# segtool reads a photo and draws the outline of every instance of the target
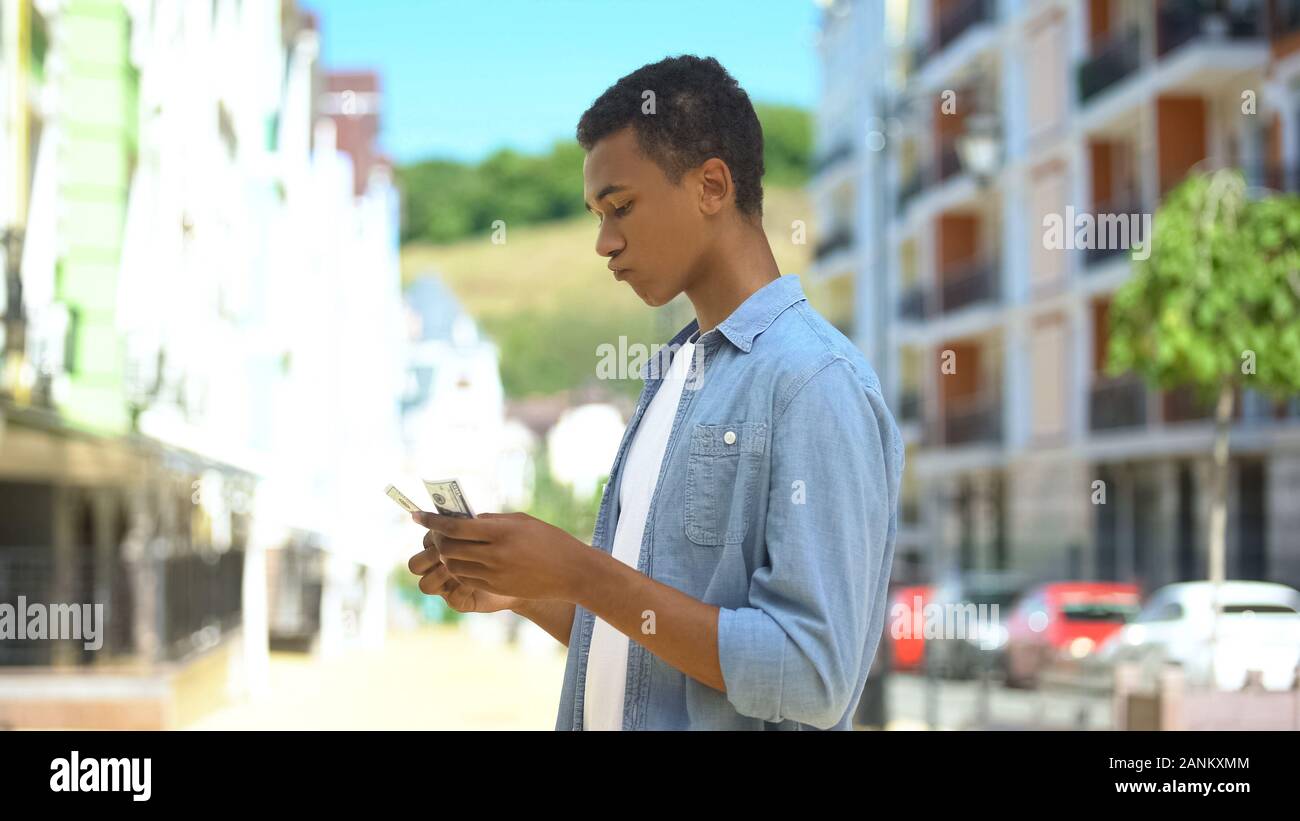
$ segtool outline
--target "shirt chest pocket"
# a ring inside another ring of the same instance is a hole
[[[693,543],[703,546],[715,546],[740,542],[744,538],[755,503],[757,484],[766,447],[767,422],[739,421],[728,423],[696,425],[692,431],[687,460],[684,519],[686,535]]]

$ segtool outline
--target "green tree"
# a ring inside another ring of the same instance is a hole
[[[1117,291],[1112,305],[1108,373],[1137,372],[1156,389],[1191,387],[1205,401],[1214,403],[1215,428],[1209,549],[1210,579],[1216,586],[1215,636],[1217,640],[1218,586],[1224,579],[1229,433],[1236,393],[1246,388],[1278,398],[1300,392],[1300,196],[1253,197],[1240,170],[1225,169],[1192,175],[1172,191],[1154,217],[1149,259],[1136,261],[1134,276]]]
[[[399,168],[397,176],[403,190],[401,239],[403,243],[414,240],[433,242],[449,242],[473,233],[477,214],[471,204],[479,202],[482,198],[480,191],[482,179],[473,168],[453,161],[430,160]]]
[[[428,159],[398,167],[396,176],[402,192],[401,242],[445,243],[490,232],[494,220],[503,219],[511,227],[565,219],[584,214],[582,167],[586,152],[573,140],[556,140],[547,154],[525,155],[510,149],[499,149],[475,165],[442,159]],[[802,186],[808,181],[812,146],[812,124],[809,112],[795,107],[759,104],[755,108],[764,132],[765,186]]]
[[[763,182],[765,186],[802,186],[808,182],[810,175],[813,138],[812,118],[806,110],[795,107],[767,104],[757,104],[755,110],[763,130],[765,171]]]

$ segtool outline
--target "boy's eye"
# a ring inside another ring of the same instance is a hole
[[[631,207],[632,203],[630,202],[622,206],[617,207],[613,210],[614,215],[621,218],[627,214]],[[593,215],[597,220],[598,224],[603,223],[603,213],[598,211],[592,211]]]

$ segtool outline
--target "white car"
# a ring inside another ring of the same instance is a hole
[[[1181,664],[1189,683],[1206,686],[1210,679],[1210,657],[1214,657],[1214,680],[1219,689],[1238,690],[1245,684],[1248,670],[1260,670],[1266,690],[1290,690],[1300,659],[1300,591],[1282,584],[1248,581],[1224,581],[1221,586],[1221,608],[1217,641],[1212,642],[1214,612],[1213,583],[1193,582],[1168,585],[1156,591],[1133,620],[1111,636],[1098,652],[1102,659],[1111,662],[1134,660],[1150,663],[1172,662]]]

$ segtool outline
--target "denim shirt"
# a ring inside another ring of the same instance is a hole
[[[893,561],[903,444],[874,372],[857,347],[808,304],[797,275],[787,273],[756,291],[723,322],[698,338],[651,501],[637,566],[639,572],[718,608],[718,650],[726,693],[697,681],[653,655],[633,637],[629,640],[623,728],[750,730],[852,729],[852,717],[883,631],[888,580]],[[618,515],[621,469],[642,416],[666,374],[671,356],[699,327],[694,319],[641,370],[645,383],[603,492],[591,547],[610,553]],[[581,730],[588,658],[595,615],[577,604],[571,632],[556,730]]]

